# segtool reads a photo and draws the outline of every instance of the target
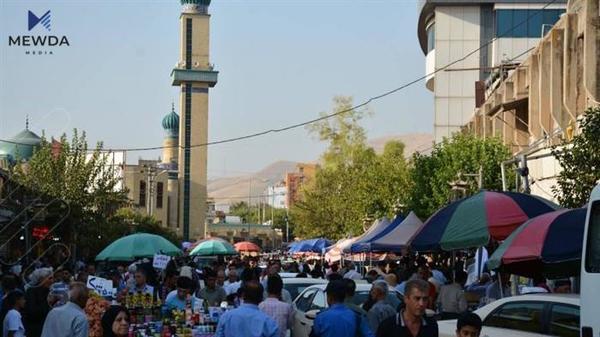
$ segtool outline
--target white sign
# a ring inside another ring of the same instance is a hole
[[[170,256],[158,254],[155,254],[153,260],[153,267],[159,269],[163,270],[166,269],[167,265],[171,258],[170,257]]]
[[[107,297],[112,296],[113,298],[116,294],[116,290],[113,286],[113,282],[110,280],[95,276],[88,276],[87,283],[87,288],[91,289],[98,293],[101,297]]]

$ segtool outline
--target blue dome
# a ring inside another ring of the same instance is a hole
[[[162,125],[163,129],[167,132],[168,135],[175,136],[178,134],[179,130],[179,116],[174,110],[174,105],[171,112],[165,116],[162,120]]]

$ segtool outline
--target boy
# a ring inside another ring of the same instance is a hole
[[[457,324],[456,337],[479,337],[481,332],[482,326],[482,320],[477,314],[473,313],[465,313],[457,320]]]

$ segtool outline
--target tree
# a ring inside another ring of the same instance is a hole
[[[451,198],[451,188],[450,183],[458,179],[460,173],[465,174],[478,173],[481,167],[483,175],[482,185],[484,189],[493,190],[502,190],[502,185],[500,163],[512,157],[510,151],[498,138],[488,138],[482,139],[470,134],[455,133],[451,138],[447,138],[442,142],[435,145],[430,155],[414,154],[411,161],[410,176],[411,185],[408,206],[419,216],[424,219],[430,216],[437,210],[448,203]],[[468,183],[467,195],[475,193],[478,189],[478,181],[473,178],[460,178]],[[508,172],[509,176],[514,173]]]
[[[64,134],[55,145],[43,138],[40,145],[28,162],[14,166],[14,178],[37,197],[41,197],[46,203],[54,199],[61,200],[68,205],[66,209],[55,202],[48,207],[48,221],[53,224],[66,215],[66,219],[58,230],[64,240],[81,246],[86,246],[91,242],[95,242],[102,231],[101,227],[114,213],[117,209],[127,204],[127,195],[125,190],[118,189],[119,179],[115,172],[115,168],[108,164],[107,156],[102,150],[102,143],[98,143],[93,151],[89,151],[84,132],[80,134],[75,129],[70,142]]]
[[[358,122],[369,112],[352,110],[352,99],[348,97],[335,97],[333,112],[338,114],[334,117],[311,125],[309,131],[317,135],[320,140],[328,142],[328,147],[321,157],[320,166],[314,179],[307,184],[301,192],[301,200],[295,204],[291,211],[296,233],[304,237],[315,237],[322,236],[333,239],[340,238],[347,235],[357,235],[363,232],[363,218],[368,214],[375,217],[392,216],[395,205],[399,199],[403,200],[408,184],[406,163],[404,157],[404,145],[398,141],[386,144],[383,154],[379,155],[366,144],[366,133]]]
[[[552,153],[561,166],[562,170],[557,177],[557,184],[551,188],[554,195],[562,206],[566,207],[575,208],[583,206],[587,201],[593,188],[597,184],[600,179],[600,107],[595,107],[587,110],[580,124],[581,133],[575,136],[570,143],[566,140],[559,146],[553,148]]]

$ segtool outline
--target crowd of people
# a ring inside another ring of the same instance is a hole
[[[460,263],[447,264],[431,262],[420,256],[398,261],[382,261],[370,268],[361,269],[352,262],[327,264],[318,260],[310,262],[299,259],[283,263],[278,259],[243,258],[235,257],[227,261],[220,259],[201,267],[188,258],[172,259],[164,270],[154,269],[150,261],[144,260],[131,264],[75,264],[73,268],[40,266],[24,277],[10,268],[2,270],[0,294],[0,321],[2,325],[2,337],[86,337],[90,335],[89,314],[85,310],[91,295],[86,283],[89,276],[99,276],[112,280],[116,293],[109,299],[111,304],[101,311],[101,336],[130,336],[131,317],[127,305],[127,296],[131,294],[145,294],[160,303],[162,314],[167,314],[173,309],[183,310],[188,305],[200,300],[207,306],[229,308],[219,319],[215,334],[219,337],[249,336],[284,337],[294,327],[295,308],[289,291],[285,289],[281,273],[310,278],[322,278],[328,280],[325,289],[327,308],[314,317],[310,337],[365,337],[438,336],[436,319],[457,319],[457,337],[478,336],[481,329],[481,319],[470,311],[495,300],[512,294],[508,275],[482,273],[476,281],[466,285],[468,275]],[[534,281],[530,288],[548,292],[571,292],[569,280],[555,282],[552,289],[541,279]],[[353,300],[358,283],[370,283],[370,294],[364,303],[357,303]]]

